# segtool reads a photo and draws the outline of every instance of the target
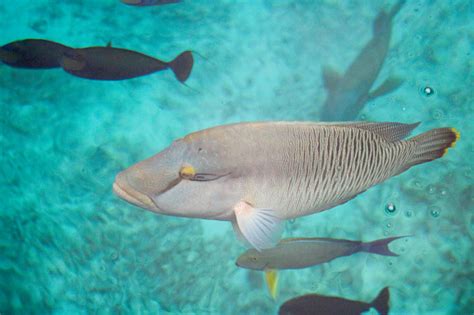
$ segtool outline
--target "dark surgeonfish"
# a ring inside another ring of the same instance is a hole
[[[191,51],[186,51],[182,53],[173,60],[169,62],[165,62],[147,55],[137,52],[129,50],[107,46],[108,47],[93,47],[69,50],[65,53],[60,62],[64,70],[73,75],[84,78],[96,80],[121,80],[133,78],[149,74],[170,68],[180,82],[184,82],[189,76],[193,65],[193,57]]]
[[[270,295],[274,298],[276,297],[278,280],[277,270],[306,268],[324,263],[340,257],[347,256],[360,252],[365,252],[388,256],[399,256],[388,249],[388,244],[395,240],[406,236],[397,236],[369,242],[354,241],[341,239],[321,238],[291,238],[281,240],[275,247],[258,251],[254,249],[250,249],[243,253],[236,261],[236,265],[243,268],[265,271],[266,280]]]
[[[396,77],[391,77],[385,80],[379,87],[372,91],[370,91],[382,67],[388,51],[391,37],[392,27],[392,20],[405,2],[405,0],[400,0],[392,9],[389,13],[383,11],[378,14],[373,25],[373,36],[356,58],[343,76],[327,66],[323,68],[323,75],[324,85],[328,94],[321,113],[320,118],[323,121],[348,121],[356,119],[366,102],[393,91],[402,84],[402,80]]]
[[[60,67],[59,61],[64,53],[71,50],[72,48],[52,41],[39,39],[26,39],[12,42],[0,47],[0,60],[7,65],[17,68],[40,69],[47,69]]]
[[[389,310],[389,289],[386,287],[380,291],[377,297],[372,302],[368,303],[346,299],[338,297],[326,296],[315,294],[309,294],[291,299],[282,304],[279,309],[279,315],[333,315],[337,314],[344,315],[358,315],[369,310],[371,308],[375,308],[380,315],[387,315]]]
[[[181,2],[181,0],[120,0],[125,4],[135,6],[150,6],[161,5],[177,3]]]

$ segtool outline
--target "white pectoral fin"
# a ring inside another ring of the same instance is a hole
[[[279,239],[284,227],[283,222],[275,215],[275,211],[271,209],[259,208],[255,208],[249,204],[243,201],[241,201],[234,206],[234,211],[237,225],[234,224],[234,228],[239,236],[239,234],[253,247],[259,251],[263,249],[275,246]]]

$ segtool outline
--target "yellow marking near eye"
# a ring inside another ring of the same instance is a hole
[[[183,166],[180,171],[180,176],[184,178],[190,178],[194,177],[196,173],[195,169],[191,166]]]

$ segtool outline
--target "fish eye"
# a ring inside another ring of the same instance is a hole
[[[257,261],[257,257],[253,256],[251,258],[252,261],[256,262]]]
[[[179,176],[184,179],[188,179],[193,178],[196,174],[195,170],[192,166],[188,165],[182,166],[179,172]]]

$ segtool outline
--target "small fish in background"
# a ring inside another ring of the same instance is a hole
[[[231,221],[239,239],[243,240],[258,250],[275,246],[278,242],[286,220],[319,212],[343,204],[369,188],[416,165],[441,158],[460,136],[454,128],[433,129],[409,139],[403,140],[419,124],[353,122],[349,123],[273,122],[256,122],[226,125],[195,132],[175,141],[161,152],[124,170],[116,176],[113,189],[117,195],[131,204],[162,214],[187,217]]]
[[[36,69],[48,69],[61,67],[59,61],[65,52],[72,50],[72,48],[52,41],[40,39],[26,39],[12,42],[0,47],[0,61],[9,66],[17,68]]]
[[[280,270],[285,269],[298,269],[305,268],[328,262],[339,257],[348,256],[360,252],[365,252],[387,256],[399,256],[388,249],[388,244],[393,241],[408,236],[398,236],[378,240],[370,242],[364,242],[340,239],[322,238],[291,238],[283,239],[274,247],[258,251],[254,249],[250,249],[240,255],[236,262],[237,266],[244,268],[256,270],[276,269]]]
[[[344,75],[342,76],[334,70],[327,66],[323,68],[323,81],[328,94],[320,115],[321,121],[350,121],[356,119],[359,113],[367,102],[393,91],[399,87],[404,81],[396,77],[391,77],[385,80],[379,87],[372,91],[370,91],[381,70],[389,48],[392,29],[392,20],[404,4],[406,0],[400,0],[392,9],[389,13],[383,11],[378,14],[373,25],[373,38],[369,41],[350,66]]]
[[[122,3],[133,6],[154,6],[161,5],[172,4],[181,2],[181,0],[121,0]]]
[[[275,247],[258,251],[254,249],[249,249],[237,258],[236,265],[242,268],[265,271],[265,277],[270,294],[274,298],[276,297],[278,280],[277,270],[305,268],[328,262],[339,257],[348,256],[360,252],[365,252],[388,256],[399,256],[388,249],[388,244],[395,240],[407,236],[397,236],[369,242],[353,241],[349,240],[325,238],[290,238],[281,240]]]
[[[170,68],[180,82],[186,81],[190,75],[193,65],[193,57],[191,51],[185,51],[169,62],[165,62],[147,55],[135,51],[107,46],[105,47],[92,47],[70,50],[65,53],[60,62],[62,67],[66,72],[79,77],[96,80],[124,80],[146,75]]]
[[[287,301],[280,306],[278,314],[281,315],[358,315],[369,310],[370,308],[374,308],[381,315],[387,315],[389,310],[389,291],[388,287],[385,287],[372,302],[368,303],[346,299],[338,297],[326,296],[315,294],[309,294],[293,298]]]

